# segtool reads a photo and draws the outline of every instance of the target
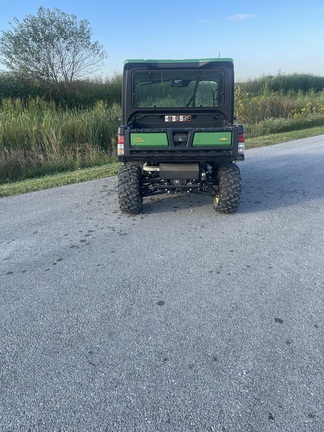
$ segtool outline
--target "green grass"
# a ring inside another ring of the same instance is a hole
[[[30,179],[18,182],[8,183],[0,185],[0,197],[6,197],[41,190],[76,183],[102,178],[113,176],[117,174],[119,169],[120,163],[114,162],[109,164],[98,167],[87,168],[74,171],[51,175],[33,179]]]
[[[111,105],[99,100],[94,107],[81,109],[57,108],[54,103],[37,98],[26,101],[19,99],[6,99],[0,100],[0,184],[28,179],[58,172],[70,171],[95,166],[109,162],[109,158],[115,154],[116,135],[119,124],[120,106],[116,104]]]
[[[265,146],[276,144],[288,141],[296,140],[324,134],[324,129],[323,125],[318,127],[310,128],[301,130],[278,133],[268,135],[253,137],[249,138],[247,135],[246,142],[246,148],[248,149]]]

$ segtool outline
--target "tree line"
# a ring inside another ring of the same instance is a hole
[[[118,74],[104,79],[100,78],[93,79],[87,78],[80,80],[75,80],[67,89],[64,83],[55,83],[54,87],[50,82],[45,85],[15,73],[0,73],[0,107],[2,100],[19,98],[24,102],[34,98],[40,98],[46,101],[53,101],[57,107],[72,108],[91,108],[99,101],[104,101],[111,105],[115,103],[120,104],[121,100],[122,80],[122,75]]]

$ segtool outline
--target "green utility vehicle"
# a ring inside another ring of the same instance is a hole
[[[119,161],[124,162],[118,174],[118,200],[121,211],[132,214],[141,213],[143,206],[143,197],[161,193],[188,192],[206,193],[212,195],[215,210],[222,213],[233,213],[238,209],[241,192],[241,180],[239,166],[234,162],[244,160],[244,126],[234,122],[234,73],[233,60],[217,58],[202,60],[125,60],[123,79],[122,106],[122,124],[118,129],[117,152]]]

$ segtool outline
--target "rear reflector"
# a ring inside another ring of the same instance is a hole
[[[240,143],[245,142],[245,139],[244,134],[239,134],[238,137],[238,142]]]

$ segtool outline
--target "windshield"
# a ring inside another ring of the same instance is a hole
[[[154,108],[189,107],[219,107],[223,105],[224,101],[224,73],[221,69],[199,70],[163,70],[147,71],[139,70],[134,72],[133,77],[133,93],[132,104],[136,107]]]

